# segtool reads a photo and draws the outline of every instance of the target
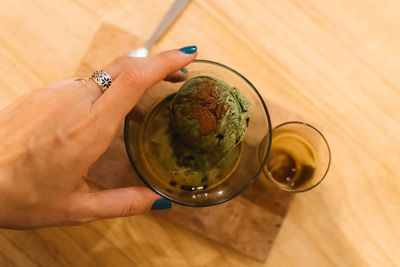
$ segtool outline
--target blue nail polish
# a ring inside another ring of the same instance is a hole
[[[154,202],[151,208],[151,210],[159,210],[170,209],[172,207],[172,203],[168,200],[163,198],[161,199],[159,199]]]
[[[185,73],[189,72],[188,71],[185,67],[181,69],[181,72]]]
[[[197,50],[197,46],[193,46],[195,45],[191,46],[188,46],[178,49],[182,52],[186,54],[192,54],[196,52]]]

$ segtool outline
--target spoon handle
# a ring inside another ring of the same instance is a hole
[[[172,23],[183,10],[186,6],[191,0],[175,0],[175,1],[163,18],[156,29],[151,36],[149,40],[145,43],[144,47],[148,49],[159,39],[166,30]]]

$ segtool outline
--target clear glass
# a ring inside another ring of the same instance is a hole
[[[281,189],[291,192],[303,192],[311,189],[317,186],[324,178],[329,170],[331,159],[330,149],[326,139],[318,129],[304,122],[293,121],[291,122],[286,122],[275,127],[272,131],[271,151],[264,168],[264,172],[267,178]]]
[[[215,205],[231,199],[237,196],[251,184],[255,180],[262,170],[267,158],[269,152],[271,141],[271,124],[269,114],[266,106],[262,98],[256,89],[246,78],[236,71],[220,63],[204,60],[196,60],[187,66],[186,78],[189,79],[198,76],[211,76],[222,80],[228,84],[237,88],[249,101],[251,105],[250,112],[250,119],[247,131],[241,143],[241,154],[236,167],[224,181],[214,187],[191,191],[179,192],[172,191],[165,186],[154,174],[152,169],[159,168],[157,162],[150,167],[143,155],[140,142],[141,138],[147,138],[140,135],[141,129],[144,125],[144,119],[151,111],[157,103],[159,103],[169,95],[176,92],[182,86],[183,82],[172,83],[163,81],[148,89],[141,100],[130,113],[126,116],[124,133],[126,149],[131,163],[142,181],[154,191],[167,199],[179,204],[191,206],[206,206]],[[269,137],[265,140],[265,136]]]

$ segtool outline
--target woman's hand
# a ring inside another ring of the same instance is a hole
[[[91,78],[84,84],[78,81],[68,80],[50,85],[23,96],[8,107],[0,112],[0,227],[19,228],[33,228],[60,225],[74,225],[98,219],[131,215],[148,210],[161,197],[147,188],[137,187],[98,191],[90,189],[85,179],[89,168],[109,146],[118,127],[125,116],[140,99],[145,90],[172,73],[176,72],[195,59],[196,53],[188,54],[175,49],[158,54],[152,58],[138,58],[120,57],[102,69],[114,79],[111,87],[103,94],[99,86]]]

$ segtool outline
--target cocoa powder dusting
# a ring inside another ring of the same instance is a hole
[[[220,97],[219,92],[215,89],[216,85],[216,82],[210,79],[206,79],[208,80],[200,84],[195,97],[191,105],[190,116],[198,121],[199,125],[199,130],[201,134],[207,135],[212,133],[216,130],[218,123],[225,115],[227,111],[227,107],[222,103],[220,103],[219,98]]]

